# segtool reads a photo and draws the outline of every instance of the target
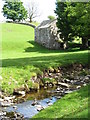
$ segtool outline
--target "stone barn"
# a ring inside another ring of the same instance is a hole
[[[58,29],[56,25],[56,20],[46,20],[42,22],[39,26],[35,28],[35,42],[36,42],[49,49],[60,49],[60,47],[61,43],[59,41],[60,37],[59,39],[59,35],[57,31],[58,31]]]

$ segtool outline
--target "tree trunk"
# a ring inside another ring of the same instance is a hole
[[[32,18],[30,16],[30,22],[29,20],[30,24],[32,22]]]
[[[87,49],[88,47],[88,38],[86,37],[82,37],[82,44],[81,49]]]
[[[63,49],[68,49],[68,41],[65,41],[63,45]]]

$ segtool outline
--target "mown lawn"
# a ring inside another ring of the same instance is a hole
[[[60,66],[63,65],[71,64],[75,62],[86,64],[88,63],[88,50],[81,51],[77,48],[69,49],[68,51],[58,50],[49,50],[41,46],[34,42],[34,29],[28,26],[22,25],[13,24],[9,23],[6,23],[2,24],[2,59],[0,59],[0,63],[2,60],[2,71],[1,75],[3,78],[1,85],[2,90],[6,91],[7,92],[12,93],[14,88],[18,87],[24,84],[25,84],[25,80],[29,81],[26,83],[30,86],[32,86],[32,83],[30,82],[30,78],[38,73],[41,73],[41,71],[47,68]]]
[[[89,118],[89,112],[90,108],[89,107],[89,102],[88,104],[90,97],[90,95],[88,93],[90,86],[89,84],[88,86],[84,87],[79,90],[69,94],[65,96],[59,100],[51,106],[47,108],[44,110],[43,110],[33,117],[35,120],[35,118],[40,119],[40,120],[45,118],[51,120],[53,120],[57,118],[62,119],[67,118],[67,120],[71,120],[69,119],[72,118],[75,120],[78,118],[80,118],[84,120]]]

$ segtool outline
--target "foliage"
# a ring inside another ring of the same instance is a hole
[[[75,18],[74,24],[72,24],[72,28],[77,36],[83,37],[85,37],[83,36],[88,37],[90,29],[88,26],[90,25],[90,3],[89,2],[85,3],[84,2],[78,3],[79,2],[75,3],[74,2],[75,6],[70,6],[70,5],[66,8],[69,9],[69,14],[68,15],[71,19],[71,17],[74,18]]]
[[[86,46],[87,48],[88,44],[88,42],[87,44],[89,37],[90,39],[89,30],[90,32],[90,27],[88,27],[90,24],[90,14],[89,16],[90,10],[90,2],[85,3],[83,2],[79,3],[81,2],[60,2],[60,0],[57,0],[56,4],[56,8],[55,12],[57,16],[57,25],[59,29],[60,35],[60,37],[64,40],[62,41],[66,41],[73,40],[71,39],[75,36],[78,36],[82,38],[82,45]]]
[[[90,94],[89,96],[88,93],[90,85],[86,85],[88,86],[83,87],[79,90],[72,93],[70,93],[65,96],[59,100],[51,106],[40,112],[31,119],[32,120],[36,118],[38,119],[39,118],[47,119],[47,118],[51,120],[56,119],[66,119],[64,118],[68,119],[68,120],[73,118],[75,120],[78,118],[86,119],[84,118],[88,119],[88,110],[89,108],[90,109],[89,107],[88,109],[88,97],[90,98]]]
[[[16,21],[25,20],[27,17],[27,12],[24,7],[22,2],[18,1],[12,1],[14,2],[6,1],[4,6],[3,7],[3,15],[8,19],[15,21],[18,20]]]
[[[48,17],[49,20],[54,20],[56,18],[54,16],[50,15]]]
[[[60,2],[57,0],[56,4],[56,8],[55,12],[57,16],[57,26],[59,29],[60,36],[64,42],[67,41],[71,40],[70,35],[72,30],[71,26],[71,22],[68,17],[68,10],[67,8],[66,10],[67,6],[66,2]]]
[[[70,6],[68,7],[69,11],[68,17],[69,15],[70,18],[74,18],[75,20],[73,24],[71,24],[72,26],[72,31],[74,31],[74,33],[77,37],[78,36],[82,38],[82,48],[85,49],[83,48],[88,48],[88,39],[90,39],[90,33],[89,35],[90,31],[90,27],[88,27],[90,24],[90,2],[85,2],[87,3],[81,2],[82,3],[77,2],[76,4],[75,2],[75,6]]]

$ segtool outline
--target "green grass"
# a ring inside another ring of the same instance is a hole
[[[12,93],[14,88],[18,87],[24,84],[25,84],[25,80],[29,81],[26,83],[30,86],[32,86],[31,82],[30,80],[31,76],[35,76],[38,73],[42,74],[42,70],[52,67],[56,67],[74,63],[75,62],[86,64],[88,63],[88,50],[81,51],[77,48],[70,49],[65,51],[61,50],[49,50],[41,46],[34,42],[34,29],[28,26],[23,25],[19,25],[10,23],[6,23],[2,24],[2,71],[1,75],[3,78],[1,85],[2,89],[7,92]],[[1,63],[1,59],[0,61]]]
[[[88,93],[90,85],[87,86],[82,88],[78,91],[76,91],[65,96],[59,100],[51,106],[40,112],[32,118],[42,118],[40,119],[44,118],[42,119],[47,118],[51,119],[54,118],[59,118],[63,119],[61,118],[66,118],[70,119],[71,118],[75,118],[75,119],[76,120],[76,118],[84,118],[82,119],[87,118],[88,118],[88,114],[89,116],[88,111],[89,108],[88,103],[88,99],[90,99],[90,97]]]

